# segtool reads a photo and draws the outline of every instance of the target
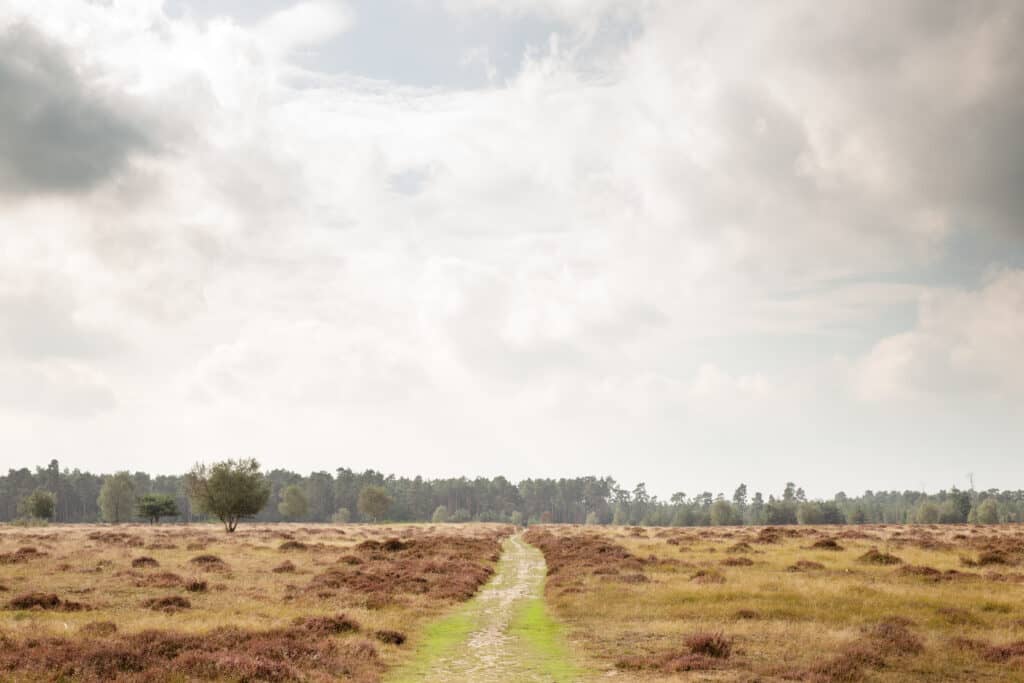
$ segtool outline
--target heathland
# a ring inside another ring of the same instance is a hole
[[[492,574],[510,527],[498,525],[401,526],[247,525],[230,535],[215,525],[56,526],[0,529],[0,680],[146,681],[207,680],[250,681],[331,680],[378,681],[386,668],[406,656],[407,640],[430,620],[473,596]]]
[[[19,681],[333,680],[618,681],[984,681],[1024,680],[1024,529],[1010,525],[891,525],[685,528],[581,525],[533,525],[523,534],[509,525],[470,524],[420,525],[242,525],[233,535],[214,525],[60,525],[0,528],[0,679]]]

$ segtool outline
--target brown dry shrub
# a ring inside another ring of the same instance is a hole
[[[411,541],[404,542],[396,538],[391,538],[384,541],[381,545],[381,549],[387,552],[396,552],[404,550],[412,546],[415,541]]]
[[[722,584],[726,582],[725,576],[714,570],[699,570],[692,575],[691,574],[690,580],[698,584]]]
[[[726,548],[726,552],[731,553],[750,553],[755,552],[753,548],[749,543],[744,541],[740,541]]]
[[[868,637],[883,654],[899,656],[919,654],[924,651],[924,646],[921,640],[908,629],[910,623],[905,619],[896,617],[876,624],[868,633]]]
[[[228,566],[222,559],[215,555],[205,554],[191,558],[190,562],[205,571],[223,571],[227,570]]]
[[[640,573],[632,573],[630,574],[626,574],[618,575],[614,580],[621,583],[632,584],[641,584],[650,582],[650,578],[644,574]]]
[[[176,574],[169,572],[164,572],[157,574],[147,575],[136,581],[136,586],[143,587],[152,587],[169,588],[177,586],[182,583],[182,577]]]
[[[296,570],[296,565],[290,561],[287,560],[282,563],[278,565],[271,570],[274,573],[294,573]]]
[[[500,541],[512,531],[510,527],[474,536],[435,534],[427,536],[428,542],[400,542],[396,544],[365,541],[354,548],[361,564],[352,564],[345,560],[314,576],[306,591],[316,594],[343,589],[364,597],[369,608],[371,601],[379,607],[395,602],[403,594],[422,595],[437,601],[461,601],[470,598],[492,575],[494,558],[500,552]]]
[[[817,550],[841,551],[845,548],[839,544],[834,538],[825,538],[814,542],[810,547]]]
[[[998,550],[994,550],[990,551],[986,551],[979,554],[977,561],[977,566],[998,565],[1006,565],[1012,563],[1006,553]]]
[[[380,641],[387,644],[392,644],[398,646],[402,645],[406,640],[406,635],[401,632],[393,630],[377,630],[374,635]]]
[[[146,556],[142,556],[132,560],[131,565],[133,568],[137,568],[160,567],[159,562],[154,558]]]
[[[664,673],[676,673],[688,671],[700,671],[716,668],[721,660],[727,659],[732,653],[732,641],[720,633],[698,633],[684,638],[685,649],[642,655],[633,655],[616,660],[616,668],[626,670],[645,671],[656,671]]]
[[[911,621],[896,617],[880,623],[868,630],[863,637],[845,647],[840,654],[816,665],[798,677],[806,680],[825,683],[859,681],[864,679],[864,668],[885,668],[887,657],[920,654],[924,649],[923,642],[908,630]]]
[[[734,615],[735,619],[746,620],[751,620],[760,618],[760,615],[757,611],[748,609],[739,609]]]
[[[794,564],[786,568],[788,572],[800,572],[820,570],[824,570],[826,567],[822,564],[814,561],[804,560],[799,560]]]
[[[943,575],[941,571],[930,566],[918,565],[905,565],[896,570],[897,574],[903,576],[913,576],[938,581]]]
[[[965,625],[978,623],[979,619],[969,611],[965,609],[952,607],[941,607],[936,610],[936,613],[943,617],[948,623],[956,625]]]
[[[130,547],[143,547],[145,544],[141,538],[128,533],[109,531],[97,531],[87,534],[87,538],[104,544],[110,545]]]
[[[93,621],[85,624],[81,627],[80,632],[85,635],[93,637],[107,637],[115,634],[118,630],[116,623],[109,621]]]
[[[1017,641],[1001,645],[989,646],[984,650],[982,655],[986,660],[994,662],[1004,662],[1024,656],[1024,641]]]
[[[221,628],[202,634],[190,634],[162,631],[147,631],[103,640],[50,637],[25,639],[12,647],[0,648],[0,671],[17,674],[14,678],[34,680],[73,680],[77,682],[173,680],[262,681],[271,682],[344,679],[364,683],[379,680],[383,668],[373,644],[365,641],[340,641],[299,628],[251,631],[234,628]]]
[[[858,561],[869,564],[882,565],[893,565],[903,563],[902,559],[890,554],[881,552],[876,548],[872,548],[858,558]]]
[[[294,540],[289,540],[279,544],[278,550],[283,551],[304,551],[308,549],[308,546],[302,542]]]
[[[20,564],[35,559],[46,557],[46,553],[41,552],[36,548],[31,546],[21,547],[11,553],[0,554],[0,565]]]
[[[755,563],[750,559],[746,557],[730,557],[721,561],[720,564],[724,566],[751,566]]]
[[[726,659],[731,655],[732,649],[732,641],[720,632],[712,633],[698,633],[688,636],[684,641],[692,654],[698,654],[720,659]]]
[[[565,583],[581,575],[593,575],[610,571],[638,573],[644,569],[645,562],[621,546],[595,534],[586,533],[570,536],[558,536],[545,529],[531,527],[524,536],[525,540],[540,549],[544,555],[548,565],[549,587],[558,589]]]
[[[62,606],[62,601],[57,595],[52,593],[32,592],[20,595],[12,599],[8,603],[8,608],[15,610],[41,609],[46,610],[53,610],[58,609]]]
[[[867,667],[880,668],[884,666],[885,662],[884,658],[876,652],[868,644],[857,642],[847,648],[837,656],[815,665],[808,671],[806,676],[799,677],[815,683],[842,683],[859,681],[863,679],[863,669]]]
[[[293,620],[293,625],[308,631],[324,635],[334,635],[360,631],[360,624],[343,613],[332,616],[306,617],[299,617]]]
[[[186,591],[194,593],[202,593],[208,591],[208,585],[207,581],[193,578],[184,582],[183,586]]]
[[[339,558],[339,563],[350,565],[359,565],[364,564],[364,561],[358,557],[353,555],[346,555]]]
[[[143,601],[142,606],[155,611],[161,611],[169,614],[191,608],[191,604],[189,600],[180,596],[166,596],[159,598],[151,598]]]

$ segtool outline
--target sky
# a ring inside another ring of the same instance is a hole
[[[348,467],[408,475],[542,477],[609,475],[659,494],[732,491],[741,481],[768,494],[794,480],[813,497],[885,489],[967,487],[1024,488],[1024,4],[1015,0],[882,2],[610,0],[1,0],[0,5],[0,468],[42,465],[56,457],[64,468],[180,473],[196,462],[242,456],[303,472]]]

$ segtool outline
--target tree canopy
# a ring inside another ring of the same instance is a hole
[[[41,489],[37,489],[23,499],[19,505],[19,512],[22,516],[42,520],[49,520],[53,518],[56,505],[56,498],[54,494],[48,491]]]
[[[228,533],[233,533],[241,519],[255,516],[266,504],[270,495],[270,485],[260,473],[260,464],[254,459],[234,460],[230,459],[210,465],[198,464],[185,476],[185,488],[196,510],[213,516],[220,520]]]
[[[305,517],[308,512],[308,501],[300,486],[293,484],[285,488],[281,493],[281,501],[278,505],[278,510],[283,517],[290,520],[297,520]]]
[[[393,502],[386,489],[381,486],[366,486],[361,490],[358,501],[358,508],[360,512],[375,521],[380,520],[387,512]]]
[[[134,482],[129,472],[123,471],[117,473],[105,481],[100,491],[98,503],[103,521],[116,524],[130,520],[135,509],[136,497]]]
[[[154,524],[158,524],[161,517],[173,517],[179,514],[176,501],[172,496],[164,494],[154,494],[150,493],[142,496],[138,499],[136,507],[138,516],[149,521]]]

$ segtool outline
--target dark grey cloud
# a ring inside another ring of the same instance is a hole
[[[1024,235],[1024,115],[1024,3],[996,1],[969,3],[918,0],[889,5],[856,2],[840,13],[815,3],[796,23],[815,27],[787,35],[781,50],[832,82],[834,91],[851,110],[865,113],[856,131],[889,151],[924,202],[948,208],[958,224],[971,228],[989,227]]]
[[[17,24],[0,33],[0,192],[14,194],[65,193],[89,190],[123,169],[134,153],[153,146],[143,127],[127,114],[125,105],[116,101],[79,75],[66,50],[50,41],[30,26]]]

